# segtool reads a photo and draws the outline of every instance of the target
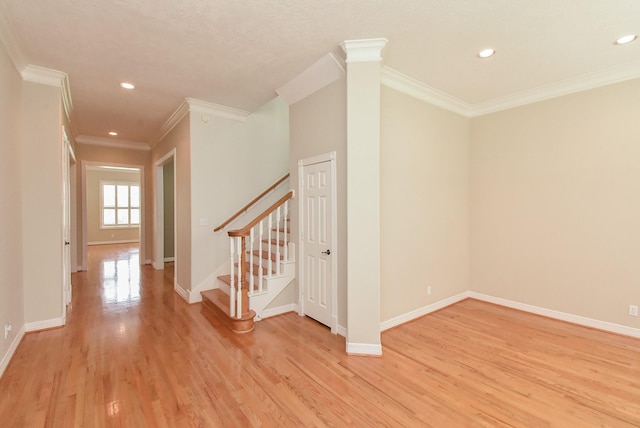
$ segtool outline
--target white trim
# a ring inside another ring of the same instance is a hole
[[[401,73],[387,66],[383,66],[381,70],[381,84],[422,101],[467,117],[471,117],[473,110],[473,106],[444,92],[423,83]]]
[[[382,61],[381,52],[388,41],[386,38],[373,38],[371,39],[367,39],[347,40],[341,43],[340,45],[346,54],[346,58],[345,62],[349,63],[360,62]]]
[[[337,59],[329,52],[312,65],[289,81],[284,85],[278,89],[276,89],[276,93],[290,106],[307,97],[319,90],[342,78],[345,74],[345,70]]]
[[[154,147],[158,143],[180,122],[186,115],[189,111],[189,106],[185,99],[172,114],[162,126],[158,134],[153,140],[150,147]]]
[[[382,355],[382,344],[353,343],[346,342],[346,353],[350,355],[378,356]]]
[[[25,334],[25,328],[26,327],[22,326],[9,347],[7,351],[0,362],[0,379],[14,355],[21,341]]]
[[[246,122],[247,117],[250,113],[244,110],[213,103],[203,101],[192,98],[184,98],[189,107],[189,111],[212,115],[217,117],[235,120],[243,122]]]
[[[303,159],[298,160],[298,219],[304,219],[304,190],[303,179],[304,167],[320,163],[330,162],[331,186],[331,220],[332,234],[331,238],[332,246],[331,252],[332,262],[332,301],[330,326],[332,334],[337,334],[338,322],[338,291],[337,287],[338,281],[339,257],[337,226],[337,173],[336,160],[337,154],[335,150],[331,152]],[[303,221],[298,221],[299,236],[298,255],[297,260],[299,261],[298,266],[298,314],[304,315],[304,291],[305,287],[304,276],[304,244],[305,240],[303,238],[305,225]]]
[[[104,241],[91,241],[86,244],[90,246],[99,245],[122,244],[133,243],[138,243],[141,241],[138,239],[134,239],[132,240],[124,240]]]
[[[298,312],[298,305],[294,303],[289,303],[291,304],[284,305],[277,307],[265,309],[261,312],[260,319],[263,320],[267,318],[279,315],[290,312]]]
[[[183,288],[175,281],[174,282],[174,290],[185,302],[190,303],[190,296],[188,291]]]
[[[102,146],[107,147],[126,149],[138,150],[145,151],[150,151],[151,147],[145,143],[141,142],[127,140],[117,139],[112,139],[100,137],[96,137],[84,135],[80,135],[75,138],[77,144]]]
[[[26,323],[24,328],[26,332],[31,332],[54,328],[65,326],[64,319],[60,317],[61,318],[56,318],[52,319],[39,321],[28,323]]]
[[[403,74],[387,66],[383,66],[381,70],[381,84],[425,102],[469,118],[477,117],[525,105],[621,82],[632,79],[640,78],[640,60],[625,64],[571,78],[501,97],[473,104],[466,102]]]
[[[594,319],[571,314],[559,311],[544,308],[478,293],[469,291],[471,292],[467,292],[468,297],[479,300],[523,311],[587,327],[633,337],[640,338],[640,329]]]
[[[73,109],[73,105],[72,101],[68,76],[66,73],[59,71],[29,64],[21,72],[22,80],[61,88],[61,94],[63,106],[67,120],[70,120],[71,113]]]
[[[347,334],[347,328],[341,325],[338,325],[336,331],[337,334],[346,338]]]
[[[165,263],[170,262],[174,262],[175,260],[175,258],[173,257],[165,257],[164,260]]]
[[[613,67],[595,72],[585,74],[575,77],[517,93],[475,104],[473,107],[470,117],[480,116],[529,104],[604,86],[617,83],[631,79],[640,78],[640,60],[627,64]]]
[[[453,296],[434,303],[411,311],[404,314],[382,322],[380,324],[380,330],[381,332],[413,320],[459,302],[468,298],[469,296],[467,291]]]

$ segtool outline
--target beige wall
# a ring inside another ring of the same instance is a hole
[[[125,228],[101,228],[101,198],[100,185],[101,181],[133,183],[140,183],[140,171],[125,171],[92,169],[88,168],[86,172],[87,190],[87,238],[89,244],[128,241],[139,241],[139,227]]]
[[[176,240],[175,269],[176,281],[179,286],[185,289],[189,289],[191,285],[191,167],[190,140],[190,121],[188,113],[164,138],[154,146],[151,152],[151,163],[155,170],[155,164],[166,155],[175,149],[174,170],[176,185],[175,189],[176,201],[177,229],[175,233]],[[153,170],[151,174],[153,181],[149,193],[153,198],[150,210],[151,213],[155,204],[155,198],[154,194],[156,174]],[[153,232],[149,234],[151,241],[155,244],[155,237]],[[155,245],[152,245],[153,251],[149,256],[155,259]]]
[[[469,280],[469,253],[468,242],[469,220],[468,192],[469,184],[469,119],[423,102],[386,87],[382,87],[381,104],[381,146],[380,165],[381,187],[381,321],[386,321],[468,290]],[[433,289],[431,295],[426,294],[429,286]]]
[[[149,151],[138,150],[83,144],[77,144],[76,149],[77,165],[76,169],[77,193],[78,202],[84,198],[82,180],[82,165],[107,165],[137,167],[144,167],[141,171],[141,181],[144,185],[143,193],[144,207],[144,242],[140,242],[141,262],[150,261],[152,254],[153,216],[153,197],[151,156]],[[78,241],[82,243],[82,222],[78,220]],[[77,219],[82,219],[82,204],[77,203]],[[82,251],[79,251],[77,264],[81,266],[82,262],[81,257]]]
[[[22,223],[21,164],[20,135],[21,79],[0,40],[0,109],[0,193],[2,200],[0,204],[0,224],[2,228],[0,243],[0,362],[4,360],[10,346],[24,324],[23,285]],[[4,326],[8,323],[12,324],[13,330],[9,335],[8,340],[4,340]],[[3,368],[0,364],[0,373]]]
[[[24,299],[25,323],[56,320],[62,317],[62,207],[62,154],[60,88],[23,81],[21,157],[22,163],[21,187],[22,191],[22,227]],[[32,121],[37,117],[37,127]]]
[[[477,292],[558,311],[639,328],[640,318],[627,316],[628,304],[640,305],[640,131],[640,79],[621,83],[558,98],[474,119],[471,125],[471,289]]]
[[[191,190],[192,280],[189,290],[210,288],[215,285],[215,272],[229,261],[229,242],[226,230],[214,234],[214,228],[286,173],[289,166],[289,113],[287,104],[278,97],[248,115],[246,122],[211,115],[207,123],[201,120],[203,113],[191,113]],[[208,219],[208,225],[200,227],[200,219]]]
[[[343,78],[290,106],[290,133],[291,143],[289,168],[290,168],[292,186],[297,190],[298,176],[298,160],[336,151],[337,184],[338,248],[338,324],[342,327],[347,327],[347,230],[346,141],[346,78]],[[291,215],[292,242],[299,243],[298,228],[298,200],[293,201]],[[297,302],[297,285],[295,281],[282,295],[292,300],[288,303]],[[285,304],[281,297],[277,303]]]

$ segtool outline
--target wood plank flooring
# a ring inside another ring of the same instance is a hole
[[[130,245],[90,247],[90,270],[73,276],[73,304],[66,327],[26,335],[0,382],[0,427],[305,427],[309,426],[470,427],[640,427],[640,340],[601,332],[469,299],[382,334],[383,357],[346,356],[345,340],[315,322],[292,313],[257,322],[254,333],[235,335],[199,304],[188,305],[172,291],[171,270],[155,271],[148,266],[139,267],[137,248]]]

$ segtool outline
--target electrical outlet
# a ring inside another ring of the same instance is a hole
[[[632,316],[638,316],[638,306],[634,305],[629,305],[629,315]]]
[[[432,290],[431,286],[428,286],[427,289],[427,294],[430,296],[432,294]]]
[[[9,323],[5,325],[4,330],[4,335],[5,341],[8,337],[9,333],[12,329],[12,325]]]

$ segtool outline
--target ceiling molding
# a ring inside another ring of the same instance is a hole
[[[277,90],[276,93],[290,106],[307,97],[341,78],[345,75],[345,71],[340,62],[329,52],[312,65],[303,71]]]
[[[19,48],[14,35],[3,12],[2,7],[0,7],[0,41],[5,47],[14,66],[19,73],[26,67],[27,63],[24,58],[24,56]]]
[[[243,122],[246,122],[247,117],[250,113],[244,110],[199,100],[191,98],[184,98],[189,107],[189,111],[212,115],[217,117],[235,120]]]
[[[24,81],[42,84],[57,87],[61,89],[62,100],[66,116],[70,122],[71,113],[73,109],[73,105],[71,96],[69,80],[67,74],[63,72],[29,64],[22,70],[21,75]]]
[[[446,93],[416,80],[384,65],[381,70],[381,84],[433,105],[448,110],[466,117],[471,117],[473,106]]]
[[[340,44],[346,54],[346,63],[382,61],[381,52],[388,41],[386,38],[375,38],[371,39],[346,40]]]
[[[93,145],[117,148],[138,150],[145,151],[149,151],[151,150],[150,146],[145,143],[141,142],[117,139],[113,139],[83,135],[80,135],[75,138],[76,143],[79,144]]]
[[[604,86],[617,83],[631,79],[640,78],[640,61],[634,62],[596,72],[584,74],[575,78],[568,79],[504,97],[480,103],[474,104],[471,113],[469,117],[476,117],[529,104]]]
[[[162,126],[156,138],[152,142],[151,147],[154,147],[183,119],[189,111],[189,105],[185,99],[169,118]]]
[[[423,101],[469,118],[477,117],[570,94],[584,91],[637,78],[640,78],[640,60],[631,63],[587,74],[507,96],[474,104],[468,103],[416,80],[386,66],[381,68],[381,84]]]
[[[247,117],[250,113],[246,111],[234,108],[190,98],[186,98],[164,124],[161,128],[157,136],[152,142],[151,147],[155,147],[189,112],[197,112],[205,115],[209,114],[213,116],[246,122]]]

